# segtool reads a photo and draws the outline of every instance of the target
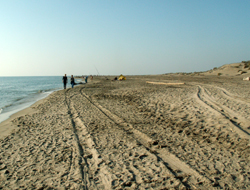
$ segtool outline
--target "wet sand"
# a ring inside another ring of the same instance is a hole
[[[242,77],[210,76],[187,76],[175,74],[171,75],[141,76],[127,76],[127,81],[112,81],[110,76],[109,81],[102,77],[96,77],[87,84],[78,85],[74,88],[54,92],[47,98],[32,106],[28,112],[23,112],[0,124],[0,131],[11,125],[14,130],[10,132],[1,133],[0,148],[0,189],[250,189],[250,148],[249,144],[250,130],[250,81],[242,81]],[[157,84],[157,82],[164,83],[173,83],[171,84]]]

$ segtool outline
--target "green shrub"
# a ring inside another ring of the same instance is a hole
[[[248,63],[244,63],[244,68],[248,68],[250,66],[250,62],[246,62]]]

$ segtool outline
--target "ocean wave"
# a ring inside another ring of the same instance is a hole
[[[17,102],[23,99],[23,97],[19,97],[21,98],[17,98],[13,101]]]
[[[52,88],[50,89],[39,90],[35,93],[40,93],[38,94],[51,92],[58,90],[59,89]]]
[[[27,96],[20,97],[13,99],[11,103],[3,106],[0,109],[4,109],[5,110],[6,109],[8,110],[12,108],[10,107],[17,106],[30,102],[34,102],[42,98],[43,98],[51,93],[56,90],[58,89],[47,89],[45,90],[39,90],[35,92],[25,95]],[[0,110],[2,111],[4,110],[2,110]]]
[[[14,104],[7,104],[9,105],[5,105],[2,109],[1,107],[1,111],[3,111],[3,109],[7,108],[13,105]]]
[[[15,100],[11,103],[2,107],[1,109],[0,107],[0,112],[1,114],[4,110],[7,111],[10,109],[12,109],[13,106],[16,106],[22,104],[22,99],[19,99],[19,98]]]
[[[38,90],[37,93],[43,93],[45,91],[43,90]]]

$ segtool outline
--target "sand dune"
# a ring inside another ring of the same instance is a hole
[[[250,123],[250,102],[249,98],[250,90],[248,81],[242,81],[241,77],[210,76],[156,75],[158,76],[141,76],[127,77],[127,81],[120,81],[102,80],[102,78],[94,78],[94,82],[84,85],[79,85],[74,88],[55,92],[41,102],[33,106],[34,113],[29,112],[5,122],[13,125],[15,129],[11,134],[3,136],[0,142],[0,189],[161,189],[250,189],[250,151],[249,147]],[[166,83],[186,83],[181,85],[158,85],[146,83],[146,81]]]
[[[203,73],[206,75],[217,75],[222,76],[220,75],[227,76],[250,76],[250,61],[244,61],[240,63],[236,63],[228,64],[224,65],[218,68],[215,68],[209,71]]]

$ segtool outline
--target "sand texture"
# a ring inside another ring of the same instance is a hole
[[[12,119],[10,124],[15,126],[15,130],[0,140],[0,189],[161,189],[250,189],[250,148],[249,144],[250,130],[250,81],[243,81],[242,77],[159,75],[157,76],[127,76],[127,81],[113,81],[104,77],[95,78],[90,83],[55,92],[39,104],[33,106],[34,112]],[[165,85],[146,83],[147,81],[159,83],[174,83],[174,85]]]

